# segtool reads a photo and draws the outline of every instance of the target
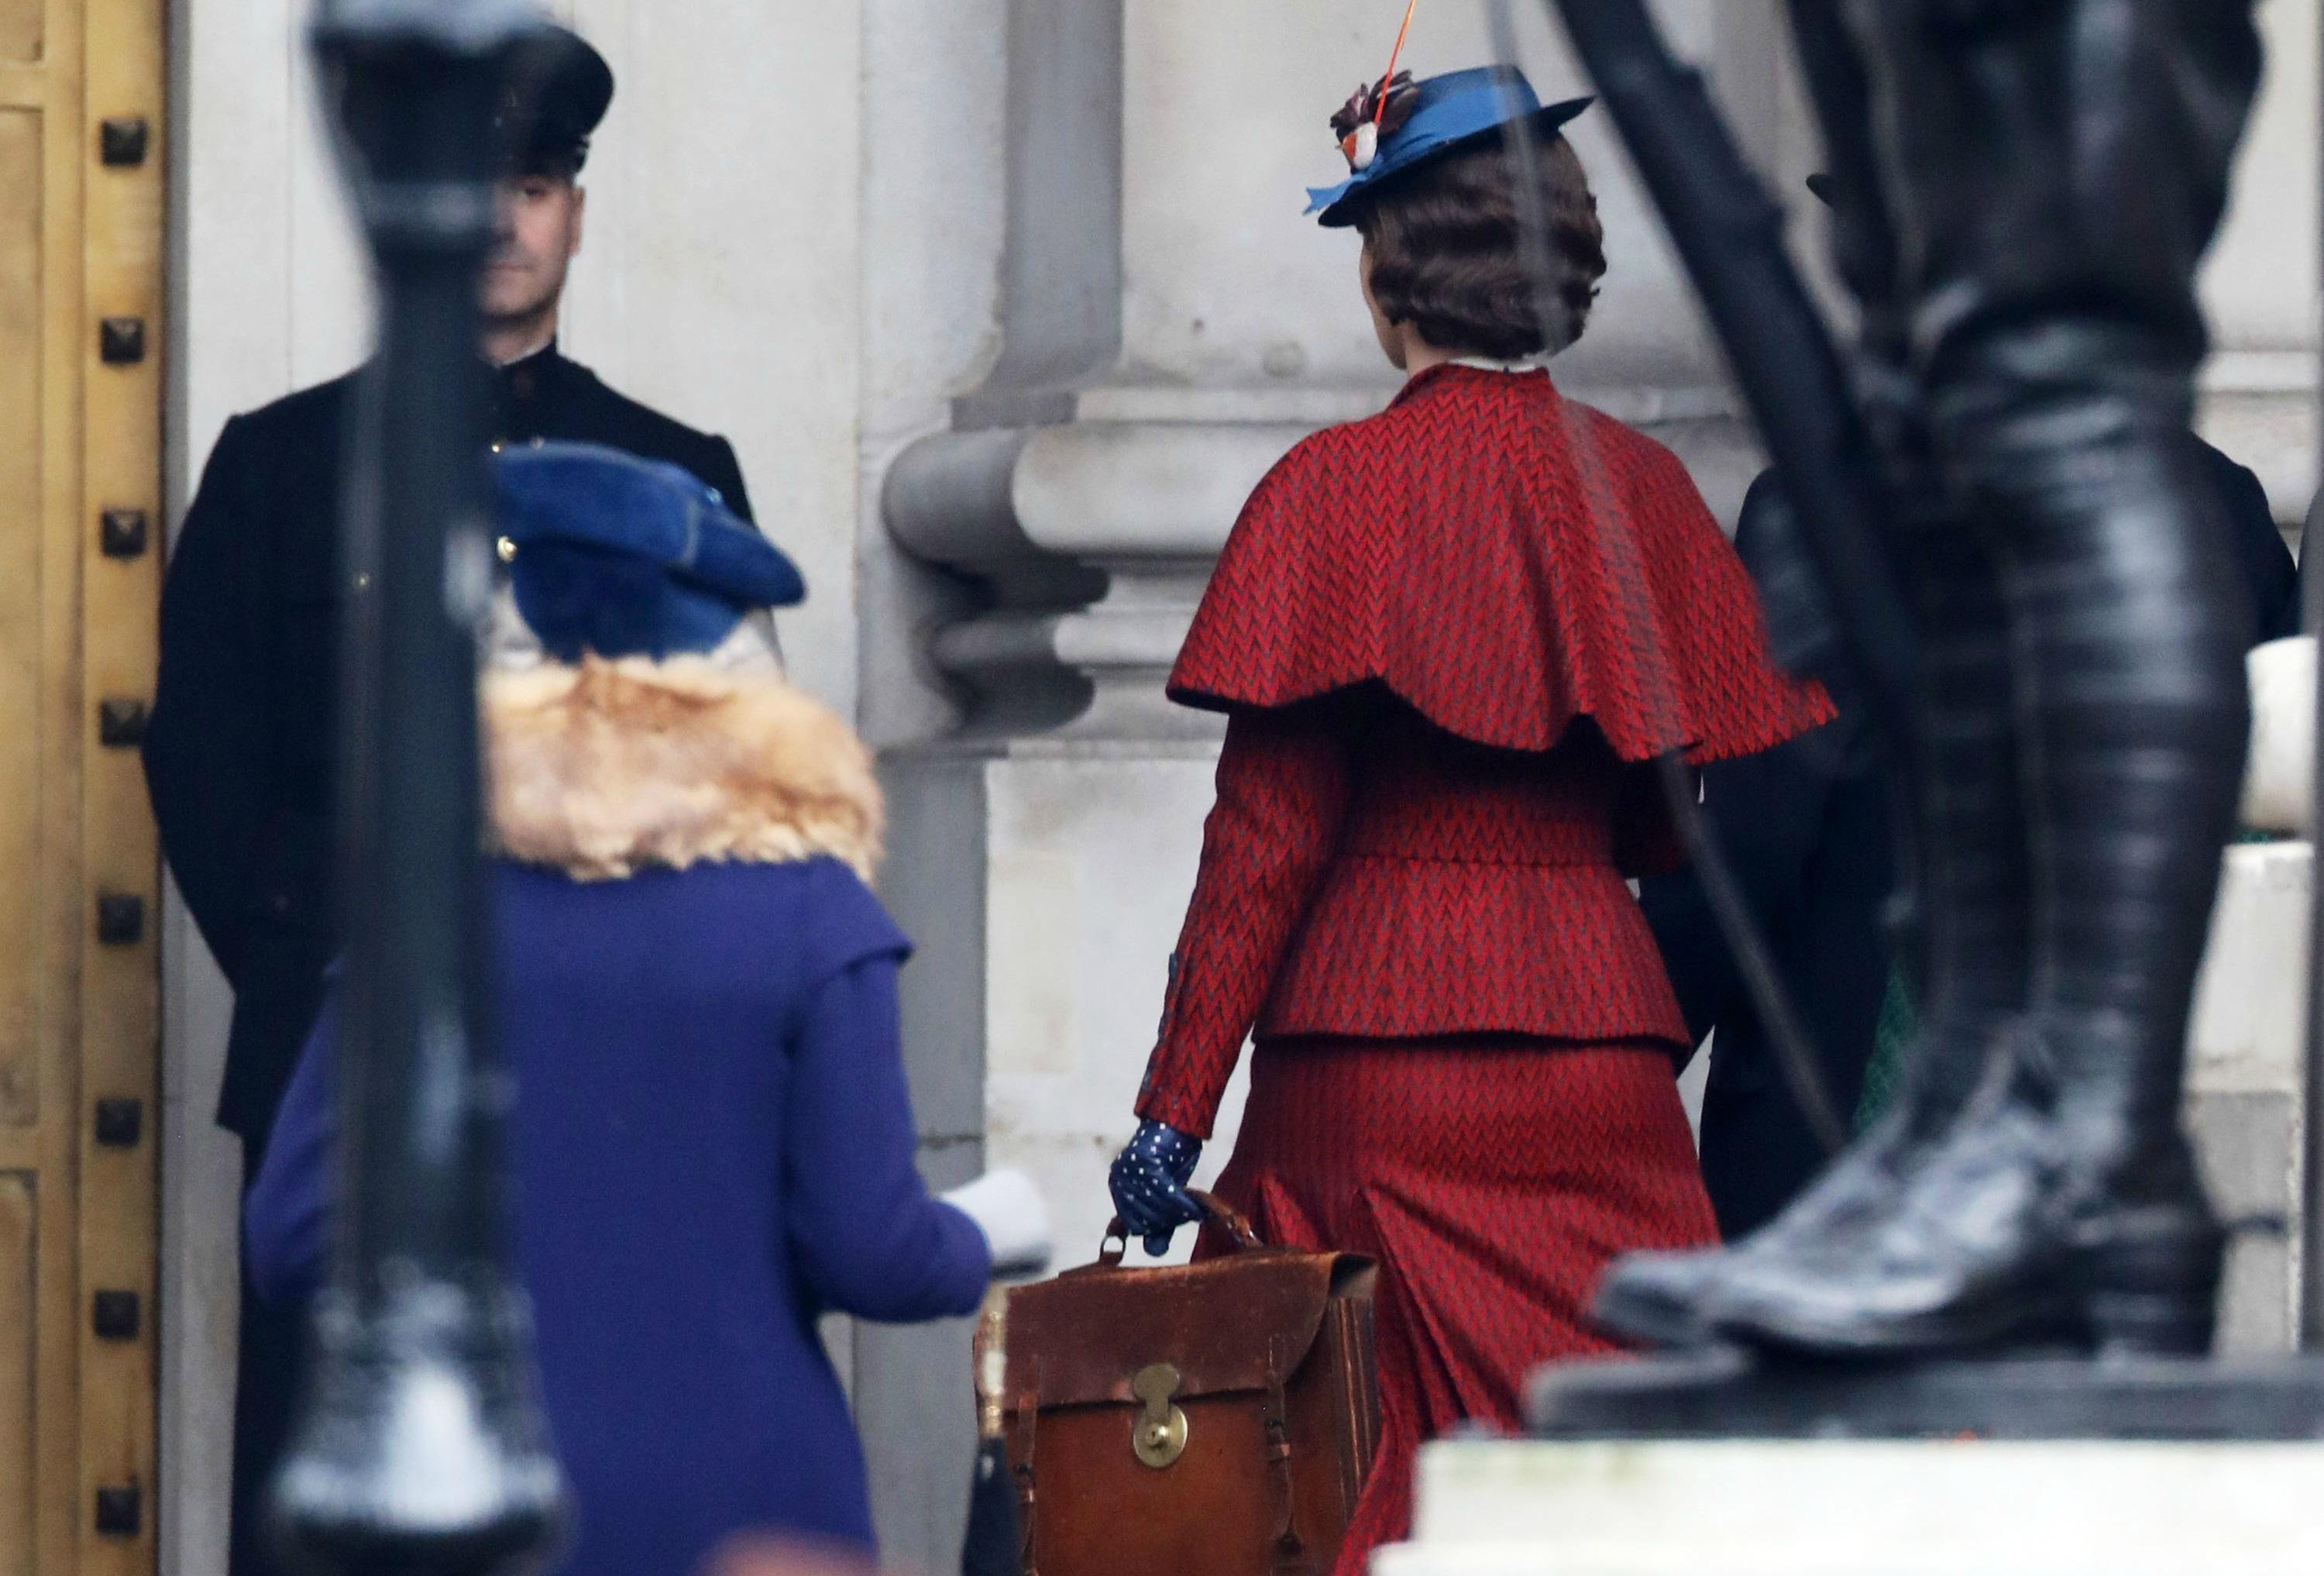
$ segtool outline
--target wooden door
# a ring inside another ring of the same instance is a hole
[[[164,120],[162,0],[0,0],[0,1576],[150,1571],[153,1569],[158,1091],[158,859],[136,751],[153,676],[159,554]]]

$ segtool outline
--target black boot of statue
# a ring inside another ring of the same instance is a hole
[[[2199,1353],[2209,1344],[2221,1245],[2178,1121],[2187,1014],[2243,760],[2248,712],[2241,660],[2249,624],[2211,497],[2186,437],[2203,336],[2192,279],[2221,212],[2231,157],[2257,80],[2258,51],[2247,0],[2051,0],[2010,7],[1959,0],[1852,0],[1849,14],[1872,69],[1899,210],[1908,215],[1927,409],[1949,473],[1997,553],[2008,619],[2033,923],[2028,992],[1992,1075],[1892,1203],[1796,1254],[1741,1262],[1709,1295],[1706,1320],[1724,1336],[1834,1357],[1936,1353],[2062,1337],[2133,1352]]]

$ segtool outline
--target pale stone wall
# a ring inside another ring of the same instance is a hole
[[[906,1005],[922,1082],[941,1101],[923,1112],[935,1154],[983,1143],[986,1159],[1030,1166],[1051,1191],[1065,1262],[1078,1261],[1104,1211],[1102,1165],[1122,1136],[1191,868],[1211,747],[1200,722],[1156,704],[1160,681],[1244,490],[1301,433],[1373,410],[1394,390],[1354,293],[1352,240],[1318,234],[1299,213],[1301,187],[1333,176],[1323,114],[1384,60],[1397,13],[1308,0],[1236,9],[1120,0],[1119,62],[1072,42],[1114,6],[1018,0],[1009,61],[974,66],[1009,86],[1012,117],[976,158],[1001,173],[997,346],[979,359],[958,356],[952,428],[902,448],[881,486],[886,527],[920,564],[943,566],[986,588],[909,639],[966,724],[948,737],[886,733],[902,853],[922,848],[932,861],[890,896],[923,942],[923,982]],[[2298,519],[2314,485],[2316,5],[2301,0],[2268,9],[2279,59],[2245,169],[2246,195],[2207,281],[2221,330],[2206,419],[2215,438],[2263,472],[2282,520]],[[1686,457],[1717,512],[1729,520],[1760,461],[1683,279],[1601,115],[1572,132],[1600,189],[1613,268],[1591,334],[1557,369],[1565,386],[1647,428]],[[1821,228],[1799,186],[1819,154],[1769,5],[1752,0],[1674,0],[1659,7],[1677,45],[1703,64],[1743,139],[1790,200],[1813,273]],[[2235,1093],[2225,1029],[2213,1036],[2194,1111],[2223,1166],[2222,1187],[2244,1209],[2284,1198],[2284,1087]],[[882,1339],[882,1369],[927,1373],[893,1413],[858,1389],[875,1460],[927,1423],[922,1396],[964,1377],[954,1333]],[[2240,1258],[2231,1323],[2241,1345],[2282,1340],[2282,1260],[2264,1245]],[[1429,11],[1410,62],[1425,73],[1487,54],[1481,7]],[[940,1559],[957,1522],[891,1493],[881,1509],[893,1553]],[[1559,41],[1526,6],[1526,62],[1545,96],[1580,88]],[[2239,879],[2225,943],[2280,923],[2288,898]],[[1105,135],[1111,104],[1121,150],[1115,180],[1055,152],[1044,137]],[[1083,253],[1112,244],[1119,311],[1089,310],[1110,275]],[[975,215],[978,263],[993,193],[947,208]],[[872,650],[900,634],[866,623]],[[1067,213],[1041,199],[1071,189]]]
[[[1260,7],[1017,0],[1002,60],[975,54],[924,109],[934,117],[997,89],[1010,105],[995,148],[988,122],[966,122],[967,159],[997,175],[992,189],[937,192],[942,166],[921,160],[917,189],[894,189],[875,143],[872,208],[919,199],[966,221],[971,267],[998,263],[990,342],[950,324],[922,386],[952,398],[896,402],[924,437],[900,447],[880,487],[886,530],[908,550],[896,582],[919,587],[937,628],[885,629],[866,607],[867,659],[913,680],[918,711],[874,692],[898,829],[888,899],[922,945],[906,985],[907,1038],[932,1172],[947,1176],[981,1157],[1033,1170],[1056,1212],[1061,1264],[1086,1261],[1109,1213],[1103,1167],[1124,1137],[1199,846],[1218,725],[1161,703],[1161,679],[1242,499],[1273,460],[1314,428],[1371,413],[1395,392],[1354,283],[1354,242],[1301,216],[1305,186],[1331,180],[1337,160],[1323,122],[1341,93],[1385,60],[1397,16],[1313,0]],[[1601,116],[1575,132],[1600,189],[1615,266],[1598,322],[1561,379],[1676,446],[1729,517],[1757,464],[1687,290]],[[966,1383],[958,1331],[859,1334],[856,1393],[890,1555],[934,1566],[957,1544],[960,1507],[925,1471],[964,1442],[965,1417],[932,1416],[927,1400]],[[1693,0],[1665,8],[1683,45],[1707,59],[1750,144],[1794,178],[1807,172],[1766,0]],[[1474,62],[1489,53],[1481,8],[1435,7],[1410,60],[1423,73]],[[1541,14],[1526,7],[1527,60],[1545,94],[1582,90]],[[910,80],[918,41],[899,34],[870,53],[868,83],[882,107],[883,79]],[[1205,1159],[1213,1174],[1231,1147],[1238,1090]]]
[[[1127,14],[1124,381],[1217,386],[1379,386],[1388,378],[1354,286],[1358,243],[1351,232],[1323,233],[1302,212],[1304,189],[1345,178],[1324,120],[1349,89],[1383,68],[1402,8],[1306,1],[1239,8],[1229,17],[1206,7],[1132,1]],[[1609,116],[1592,111],[1569,133],[1598,186],[1612,267],[1591,332],[1560,368],[1575,385],[1716,388],[1725,377],[1657,221],[1632,181]],[[1766,0],[1678,0],[1660,6],[1674,47],[1705,64],[1746,144],[1771,161],[1782,156],[1778,5]],[[1404,62],[1422,77],[1491,59],[1485,7],[1454,5],[1425,7]],[[1591,92],[1541,5],[1517,6],[1522,56],[1545,101]]]
[[[2319,252],[2324,246],[2324,164],[2318,131],[2319,0],[2273,0],[2258,8],[2269,51],[2267,79],[2240,162],[2236,198],[2206,272],[2204,293],[2218,350],[2206,377],[2205,435],[2261,475],[2280,522],[2292,528],[2305,518],[2318,486],[2318,459],[2324,447],[2317,419]]]
[[[2307,937],[2313,875],[2313,847],[2304,841],[2240,847],[2229,853],[2190,1028],[2187,1109],[2214,1201],[2224,1218],[2242,1225],[2231,1247],[2222,1307],[2221,1346],[2237,1355],[2282,1352],[2294,1347],[2299,1325],[2299,1220],[2303,1122]],[[2266,1221],[2290,1223],[2289,1233],[2268,1229]]]

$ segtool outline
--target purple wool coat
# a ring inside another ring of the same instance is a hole
[[[578,1507],[577,1543],[557,1570],[569,1576],[689,1575],[719,1544],[741,1533],[762,1533],[871,1549],[864,1462],[843,1392],[816,1332],[816,1317],[831,1310],[887,1323],[973,1313],[990,1277],[985,1240],[966,1215],[930,1197],[913,1164],[917,1140],[900,1057],[895,978],[908,945],[857,874],[837,858],[816,855],[780,862],[713,862],[594,880],[504,860],[492,878],[501,1034],[519,1085],[511,1131],[515,1243],[535,1307],[547,1411]],[[303,1297],[318,1283],[329,1248],[336,1142],[336,1010],[327,1009],[302,1056],[244,1218],[253,1277],[269,1298]]]

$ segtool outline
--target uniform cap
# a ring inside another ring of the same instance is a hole
[[[562,26],[547,25],[520,48],[505,96],[501,117],[504,134],[512,135],[511,155],[521,171],[562,164],[576,174],[586,161],[591,139],[609,110],[615,89],[614,75],[604,56],[578,34]]]

